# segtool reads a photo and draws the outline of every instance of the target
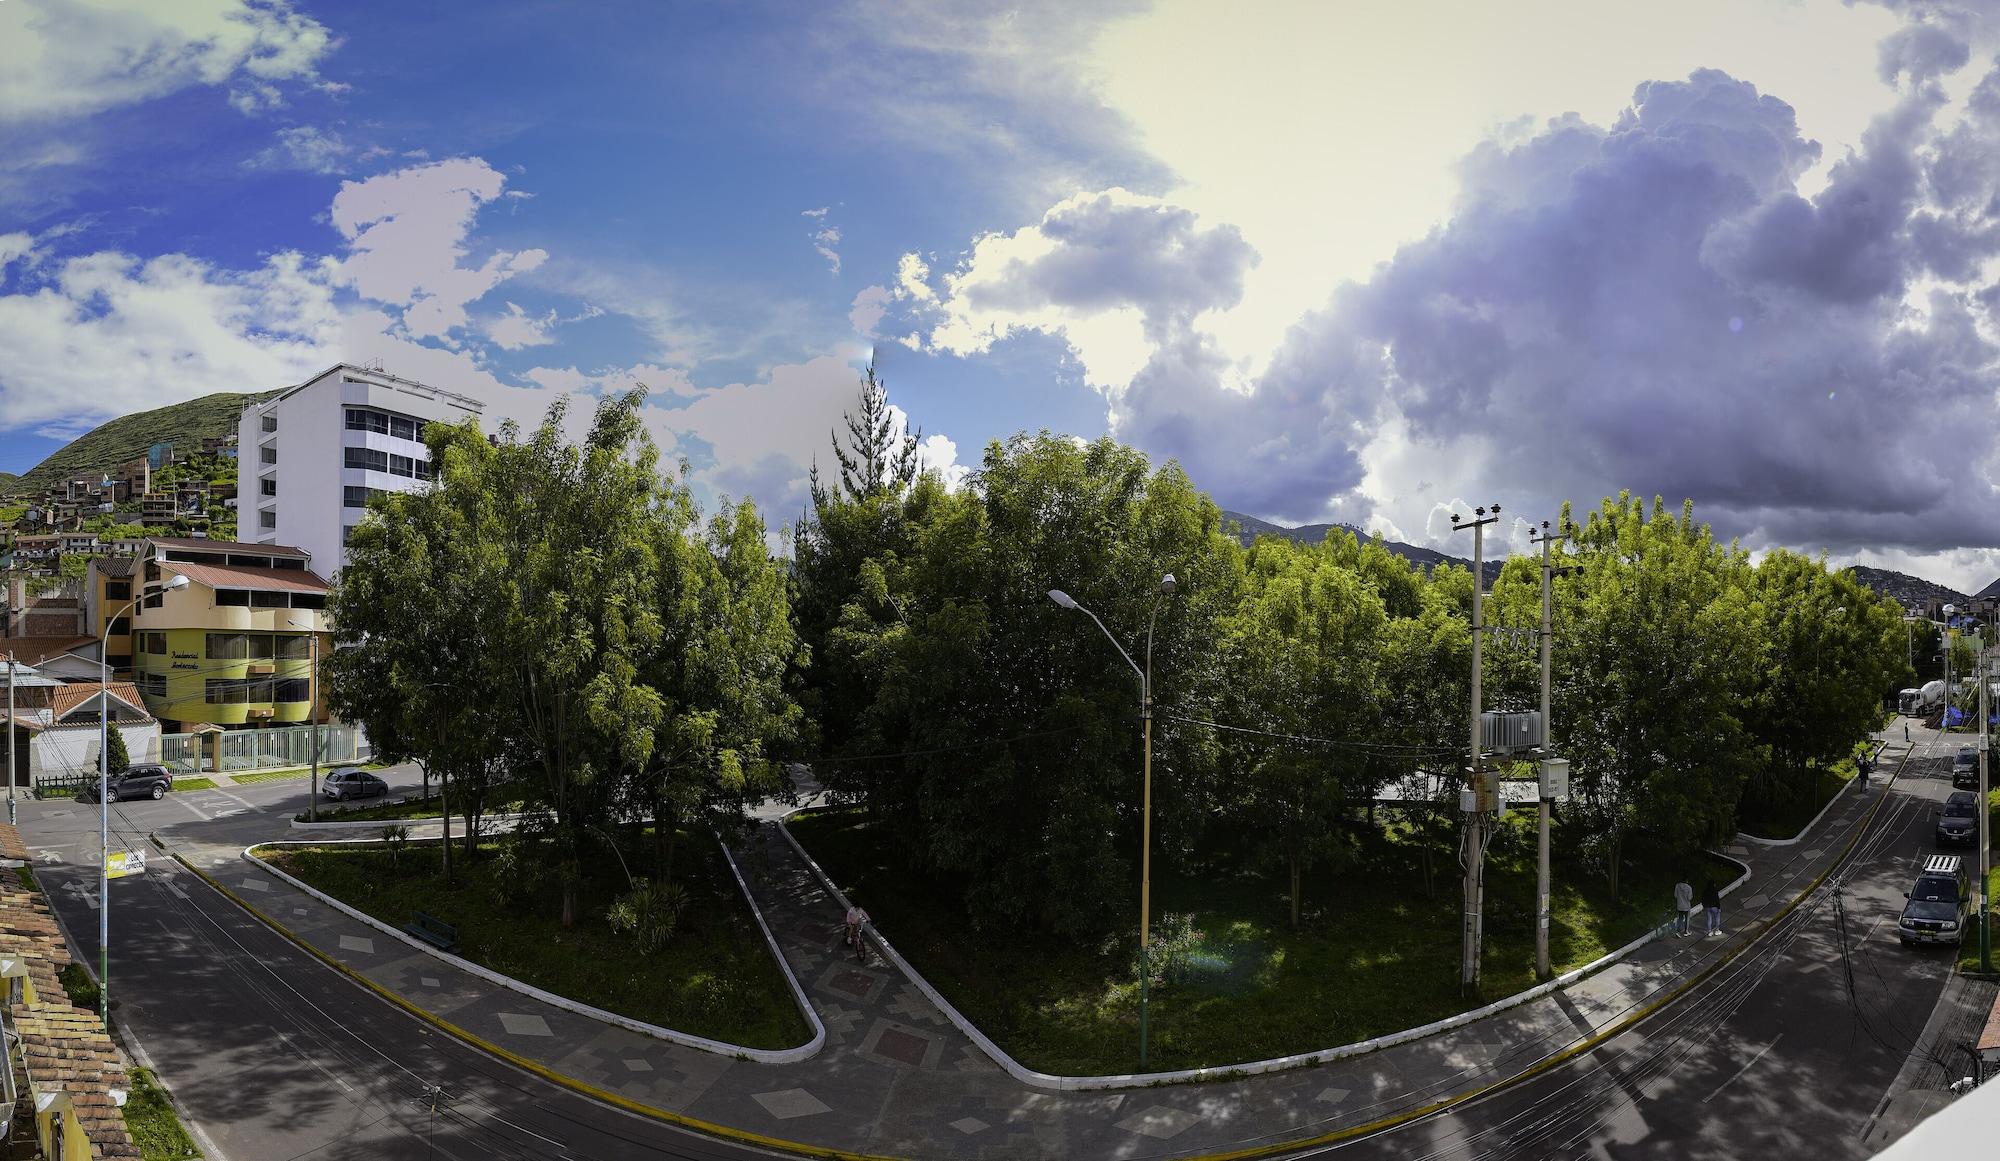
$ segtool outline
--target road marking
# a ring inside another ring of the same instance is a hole
[[[169,800],[175,802],[191,812],[204,821],[212,820],[213,816],[202,810],[191,801],[179,795],[170,795]]]
[[[1782,1037],[1783,1033],[1781,1032],[1734,1074],[1702,1100],[1705,1105],[1725,1088],[1750,1070]]]
[[[93,911],[99,909],[99,902],[93,889],[82,882],[70,882],[63,890],[79,901],[85,904]]]
[[[231,794],[218,788],[214,788],[210,791],[252,812],[263,812],[263,808],[241,797]]]

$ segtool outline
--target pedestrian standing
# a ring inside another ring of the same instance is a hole
[[[1721,921],[1721,891],[1712,879],[1706,880],[1701,902],[1705,913],[1708,937],[1722,934]]]
[[[1908,723],[1906,722],[1904,726],[1905,739],[1906,745],[1910,744],[1911,740],[1910,728]]]
[[[1676,936],[1685,937],[1690,934],[1690,918],[1694,903],[1694,892],[1684,874],[1674,886],[1674,904],[1676,912]]]

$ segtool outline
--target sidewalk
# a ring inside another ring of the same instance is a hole
[[[827,1028],[826,1046],[799,1064],[761,1065],[686,1048],[586,1018],[496,985],[347,917],[241,858],[237,846],[183,842],[179,852],[218,884],[326,956],[417,1009],[553,1074],[668,1115],[820,1148],[886,1156],[961,1159],[1073,1156],[1143,1158],[1199,1155],[1301,1141],[1399,1116],[1506,1081],[1636,1018],[1745,946],[1754,930],[1786,909],[1839,859],[1872,807],[1891,797],[1879,788],[1866,795],[1843,791],[1803,842],[1778,848],[1733,843],[1727,853],[1752,867],[1751,878],[1725,905],[1726,938],[1657,941],[1569,988],[1439,1035],[1321,1066],[1228,1081],[1099,1092],[1052,1092],[1028,1088],[1001,1071],[896,969],[873,952],[865,965],[833,954],[843,914],[769,820],[736,853],[742,872],[789,964]],[[1905,749],[1898,729],[1880,769],[1893,771]]]

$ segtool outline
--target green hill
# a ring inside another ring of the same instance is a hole
[[[0,486],[15,492],[37,492],[74,475],[114,470],[144,456],[152,444],[171,441],[180,455],[199,448],[203,439],[234,435],[243,408],[275,392],[247,394],[217,393],[172,405],[111,420],[74,440],[42,461],[13,484],[0,482]]]

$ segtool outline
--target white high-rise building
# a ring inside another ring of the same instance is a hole
[[[302,547],[328,575],[346,563],[345,539],[363,516],[368,497],[377,491],[410,491],[434,474],[422,436],[427,423],[460,423],[481,416],[482,402],[377,370],[340,364],[243,412],[239,427],[239,538],[246,542]]]

